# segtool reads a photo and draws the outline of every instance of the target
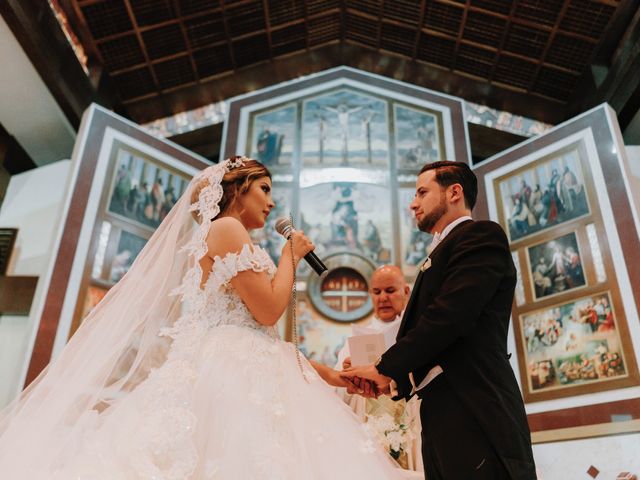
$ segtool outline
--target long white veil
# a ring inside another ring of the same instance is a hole
[[[170,332],[176,323],[188,321],[195,307],[192,303],[201,281],[202,271],[198,261],[206,252],[206,238],[211,222],[220,213],[219,204],[223,193],[221,179],[229,169],[243,164],[245,158],[235,157],[207,168],[194,177],[185,192],[150,239],[128,272],[90,313],[56,360],[50,364],[18,398],[0,413],[0,471],[7,465],[26,465],[35,460],[41,465],[50,465],[73,441],[74,434],[99,413],[110,409],[167,359],[171,343]],[[190,204],[195,188],[200,189],[197,204]],[[195,222],[191,214],[195,210],[200,217],[200,223]]]

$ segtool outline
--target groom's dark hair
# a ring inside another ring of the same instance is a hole
[[[435,170],[436,175],[435,180],[441,187],[445,188],[456,183],[462,186],[465,202],[465,206],[471,210],[473,209],[476,203],[477,195],[477,178],[467,163],[451,161],[436,161],[438,162],[429,163],[423,166],[418,175],[430,170]]]

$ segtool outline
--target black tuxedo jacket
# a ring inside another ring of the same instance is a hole
[[[398,386],[398,398],[409,398],[413,392],[408,373],[412,374],[417,387],[432,367],[439,365],[444,369],[443,377],[480,424],[513,479],[536,479],[530,440],[530,434],[523,402],[507,353],[507,337],[516,279],[516,273],[505,232],[495,222],[470,220],[458,224],[430,254],[430,267],[418,274],[409,302],[406,308],[395,344],[383,355],[377,367],[379,372],[394,379]],[[428,384],[419,395],[429,395]]]

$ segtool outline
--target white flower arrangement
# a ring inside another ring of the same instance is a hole
[[[403,412],[397,419],[388,413],[383,413],[379,415],[367,415],[367,427],[377,439],[380,445],[397,461],[401,455],[406,449],[410,441],[414,439],[415,434],[412,428],[412,423],[406,423],[406,414]]]

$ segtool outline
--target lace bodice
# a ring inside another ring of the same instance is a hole
[[[206,322],[209,328],[224,325],[235,325],[263,331],[270,336],[277,337],[277,330],[273,327],[263,325],[257,322],[229,281],[242,271],[251,270],[258,272],[267,272],[272,279],[276,271],[276,266],[266,251],[258,246],[245,244],[239,253],[228,253],[222,258],[216,255],[212,269],[202,291],[203,298],[202,321]]]

